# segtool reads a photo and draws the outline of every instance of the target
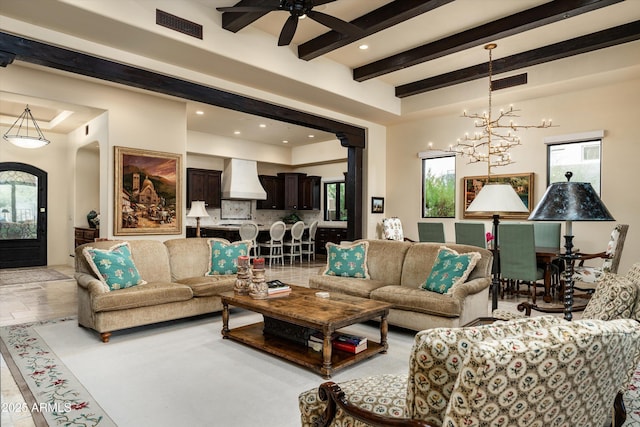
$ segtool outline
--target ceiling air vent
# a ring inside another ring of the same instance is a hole
[[[202,25],[192,22],[166,12],[156,9],[156,24],[191,36],[199,39],[203,39]]]

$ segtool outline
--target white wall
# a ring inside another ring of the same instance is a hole
[[[523,145],[510,150],[515,163],[495,170],[497,174],[535,172],[534,200],[536,205],[546,189],[546,147],[543,142],[545,136],[570,134],[601,129],[605,131],[602,154],[602,199],[617,221],[613,223],[574,223],[573,230],[575,247],[584,252],[599,252],[605,250],[610,231],[616,223],[630,224],[620,267],[621,272],[628,270],[632,263],[640,261],[640,214],[640,197],[631,190],[640,150],[637,135],[638,108],[637,101],[640,97],[640,79],[628,79],[586,89],[518,101],[515,107],[522,110],[520,124],[535,124],[542,118],[551,118],[558,127],[541,130],[531,129],[521,132]],[[421,217],[421,161],[417,156],[418,152],[428,150],[428,142],[433,142],[434,148],[445,149],[466,132],[472,131],[473,121],[461,117],[457,110],[390,127],[387,151],[387,184],[386,216],[401,217],[407,236],[417,238],[417,221],[431,221]],[[454,240],[454,222],[462,218],[461,177],[486,174],[486,164],[467,164],[466,159],[459,156],[456,163],[457,188],[456,203],[456,219],[433,220],[444,221],[447,240]],[[483,105],[469,105],[468,112],[482,111]],[[509,98],[507,93],[498,98],[504,102]]]

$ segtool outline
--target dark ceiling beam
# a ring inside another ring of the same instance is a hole
[[[222,28],[235,33],[251,24],[269,12],[252,12],[248,13],[228,12],[222,12]],[[274,6],[274,1],[272,0],[241,0],[233,6]],[[276,8],[280,4],[276,0],[275,4]]]
[[[576,38],[502,58],[492,60],[493,75],[516,70],[609,47],[638,40],[640,39],[640,21],[635,21],[630,23]],[[396,87],[396,96],[402,98],[482,78],[488,76],[488,62],[487,62]]]
[[[356,36],[346,36],[333,30],[321,35],[298,46],[298,58],[305,60],[310,60],[339,48],[355,42],[365,37],[383,30],[430,11],[453,1],[454,0],[396,0],[350,22],[364,30]]]
[[[8,64],[10,58],[26,62],[142,89],[217,106],[293,124],[334,133],[348,153],[348,171],[346,179],[346,201],[348,214],[347,229],[347,239],[352,240],[362,238],[363,232],[363,154],[366,143],[366,132],[364,128],[305,112],[227,92],[170,76],[135,67],[5,33],[0,30],[0,56]]]
[[[557,0],[514,14],[480,26],[388,57],[353,69],[354,80],[361,82],[373,78],[477,46],[571,17],[617,3],[624,0]]]

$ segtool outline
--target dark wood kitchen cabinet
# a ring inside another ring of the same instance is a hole
[[[307,174],[295,173],[280,173],[278,174],[284,181],[284,208],[288,210],[296,210],[301,209],[300,205],[299,194],[299,181]]]
[[[222,171],[214,170],[191,168],[187,168],[187,208],[191,208],[191,202],[203,200],[208,208],[221,208],[221,179]]]
[[[259,178],[262,185],[266,193],[266,200],[257,200],[257,209],[271,209],[284,210],[285,208],[284,196],[285,190],[284,181],[281,177],[265,175],[260,175]]]
[[[321,177],[317,176],[304,176],[299,181],[299,209],[304,210],[320,210],[320,187]]]
[[[326,243],[330,242],[338,244],[342,241],[347,239],[347,229],[339,227],[318,227],[316,237],[316,254],[326,255]]]

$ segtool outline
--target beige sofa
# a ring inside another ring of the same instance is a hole
[[[418,331],[438,327],[456,327],[461,326],[479,317],[488,316],[488,297],[491,280],[492,255],[490,251],[475,246],[452,244],[444,245],[460,253],[479,252],[481,257],[465,283],[451,287],[449,293],[441,294],[420,289],[419,285],[424,282],[430,273],[437,256],[441,243],[421,243],[387,240],[367,240],[369,244],[367,259],[367,267],[371,279],[364,279],[323,275],[321,269],[318,275],[310,277],[308,286],[326,291],[343,293],[388,302],[394,305],[387,319],[390,324]]]
[[[222,307],[219,293],[233,290],[236,275],[204,276],[209,269],[210,251],[207,238],[176,238],[164,242],[153,240],[129,240],[131,255],[141,277],[147,283],[124,289],[108,291],[95,274],[86,260],[82,251],[85,245],[100,249],[107,249],[124,241],[118,240],[95,242],[77,247],[75,251],[75,276],[78,286],[78,325],[93,329],[100,333],[103,342],[108,342],[113,331],[170,320],[220,311]],[[228,243],[226,239],[213,239]]]

